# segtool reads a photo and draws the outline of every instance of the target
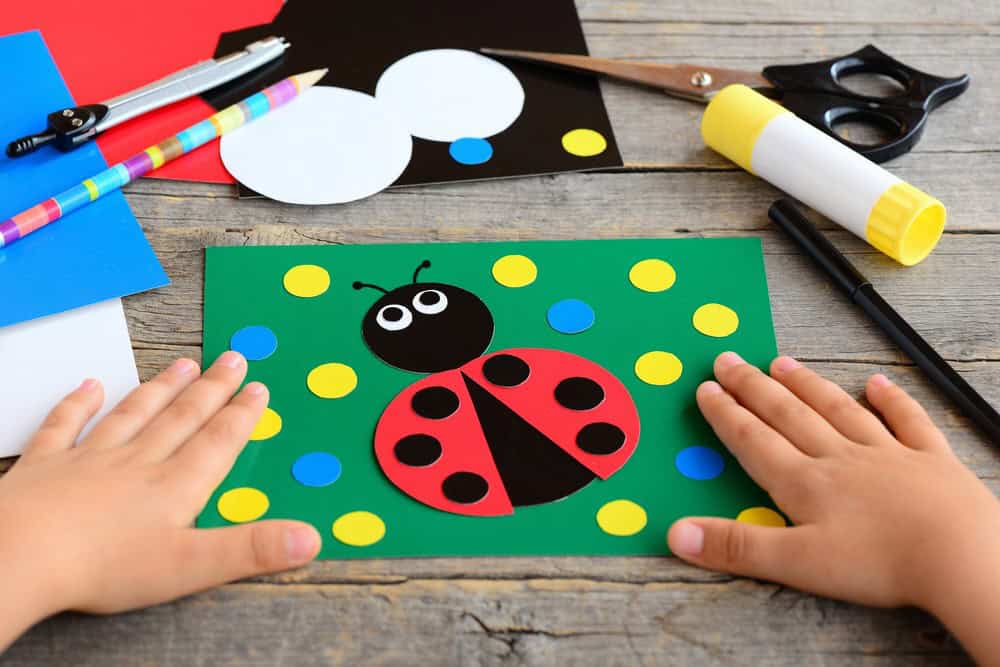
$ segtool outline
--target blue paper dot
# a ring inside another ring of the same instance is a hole
[[[334,455],[324,452],[312,452],[303,455],[296,460],[292,467],[292,475],[301,484],[312,487],[322,487],[333,483],[340,477],[342,468],[339,459]]]
[[[592,308],[586,303],[578,299],[566,299],[553,304],[548,310],[547,319],[551,327],[558,332],[566,334],[576,334],[587,330],[595,323],[595,314]]]
[[[714,449],[701,446],[691,446],[678,453],[675,459],[675,465],[682,474],[689,478],[699,480],[708,480],[719,476],[724,468],[724,461],[721,455]]]
[[[460,138],[450,144],[449,152],[453,159],[461,164],[470,165],[476,165],[484,163],[491,159],[493,155],[493,149],[489,141],[479,138]]]
[[[272,330],[264,326],[247,326],[234,333],[230,341],[230,349],[240,353],[248,360],[254,361],[265,359],[273,354],[277,348],[277,338]]]

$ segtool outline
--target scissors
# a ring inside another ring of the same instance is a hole
[[[908,152],[920,139],[930,112],[945,102],[961,94],[969,87],[969,75],[950,78],[937,77],[914,69],[896,60],[870,44],[853,53],[833,59],[796,65],[769,66],[758,72],[680,64],[660,64],[595,58],[579,55],[482,48],[481,52],[489,55],[545,64],[577,71],[602,74],[662,89],[668,95],[705,103],[723,88],[731,84],[743,84],[779,101],[783,106],[822,131],[876,163],[884,162]],[[903,88],[900,93],[882,97],[856,93],[841,85],[840,79],[857,74],[877,74],[891,78]],[[845,122],[855,122],[877,127],[886,133],[887,138],[880,143],[866,144],[852,142],[839,134],[834,127]]]

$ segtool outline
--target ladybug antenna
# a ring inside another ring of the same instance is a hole
[[[414,271],[412,283],[417,283],[418,276],[421,271],[422,270],[431,266],[431,261],[424,259]]]
[[[371,288],[380,291],[384,294],[388,294],[388,291],[381,287],[373,284],[363,283],[359,281],[355,281],[353,284],[353,288],[356,290],[360,290],[366,288]]]

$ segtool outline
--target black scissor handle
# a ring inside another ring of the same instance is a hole
[[[795,65],[766,67],[762,75],[771,82],[783,106],[824,132],[877,163],[892,159],[910,150],[919,140],[930,112],[943,103],[959,95],[967,89],[970,81],[968,74],[952,78],[934,76],[909,67],[870,44],[852,54],[824,61]],[[881,74],[894,80],[903,88],[900,93],[883,97],[858,94],[840,85],[840,78],[860,73]],[[845,139],[836,132],[834,125],[843,122],[857,122],[878,126],[891,137],[878,145],[858,144]]]

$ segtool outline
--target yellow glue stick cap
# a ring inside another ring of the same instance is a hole
[[[915,265],[927,257],[936,245],[942,235],[946,220],[946,209],[940,201],[907,183],[898,182],[886,190],[877,201],[869,214],[865,235],[871,245],[906,266]]]
[[[731,160],[750,173],[754,173],[752,167],[752,156],[754,147],[762,131],[776,116],[790,112],[782,106],[744,85],[734,84],[724,88],[712,98],[703,116],[701,127],[702,138],[708,146]]]

